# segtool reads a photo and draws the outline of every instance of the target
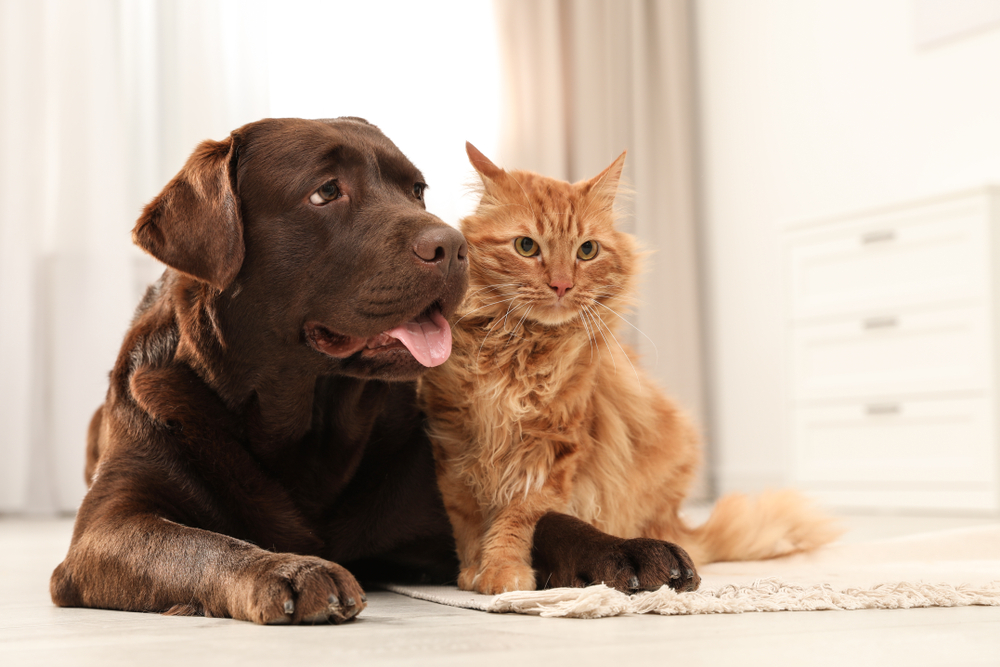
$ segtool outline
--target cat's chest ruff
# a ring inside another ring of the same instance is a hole
[[[503,379],[530,387],[576,381],[580,375],[588,373],[586,365],[578,363],[586,345],[574,336],[567,336],[542,329],[538,331],[516,331],[488,337],[473,336],[467,353],[471,362],[470,367],[475,369],[478,375],[489,378]]]
[[[560,336],[550,330],[522,332],[520,338],[499,342],[470,338],[464,352],[468,354],[463,367],[471,374],[470,391],[467,398],[473,411],[481,415],[489,415],[489,419],[473,420],[483,429],[494,432],[499,431],[515,434],[538,430],[559,434],[579,428],[586,418],[591,399],[596,368],[587,362],[585,343],[566,335]]]

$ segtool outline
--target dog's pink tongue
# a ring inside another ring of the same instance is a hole
[[[386,332],[386,334],[400,341],[411,353],[418,362],[427,367],[435,367],[445,362],[451,354],[452,340],[450,326],[441,313],[435,310],[428,315],[421,315],[401,326]]]

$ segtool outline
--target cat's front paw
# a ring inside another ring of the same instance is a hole
[[[535,574],[532,568],[526,564],[518,562],[514,563],[487,564],[472,581],[471,589],[477,592],[490,595],[519,590],[536,590]]]
[[[457,581],[458,589],[466,591],[474,591],[475,581],[479,574],[479,568],[475,566],[461,568]]]

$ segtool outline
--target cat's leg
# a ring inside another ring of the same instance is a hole
[[[516,590],[532,590],[536,588],[535,576],[531,562],[531,543],[536,521],[546,512],[546,503],[539,498],[533,498],[529,496],[522,501],[514,501],[496,509],[493,514],[483,542],[479,573],[472,583],[472,589],[484,594],[494,594]]]
[[[483,516],[476,498],[468,486],[454,476],[439,471],[438,482],[446,510],[451,523],[456,544],[456,549],[460,564],[458,587],[463,590],[473,590],[473,581],[479,572],[484,528]]]
[[[519,444],[522,452],[521,469],[525,476],[506,481],[508,486],[489,495],[492,500],[483,510],[487,526],[483,540],[479,573],[473,585],[474,590],[488,595],[517,590],[533,590],[537,587],[531,552],[533,535],[537,521],[548,512],[561,511],[567,506],[572,489],[574,476],[579,459],[577,448],[569,443],[573,442],[572,434],[559,441],[523,438]]]

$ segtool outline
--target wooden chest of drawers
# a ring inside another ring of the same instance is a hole
[[[786,232],[788,359],[786,378],[793,482],[830,505],[853,508],[1000,511],[1000,448],[998,374],[1000,318],[1000,189],[986,187],[869,212],[792,225]]]

